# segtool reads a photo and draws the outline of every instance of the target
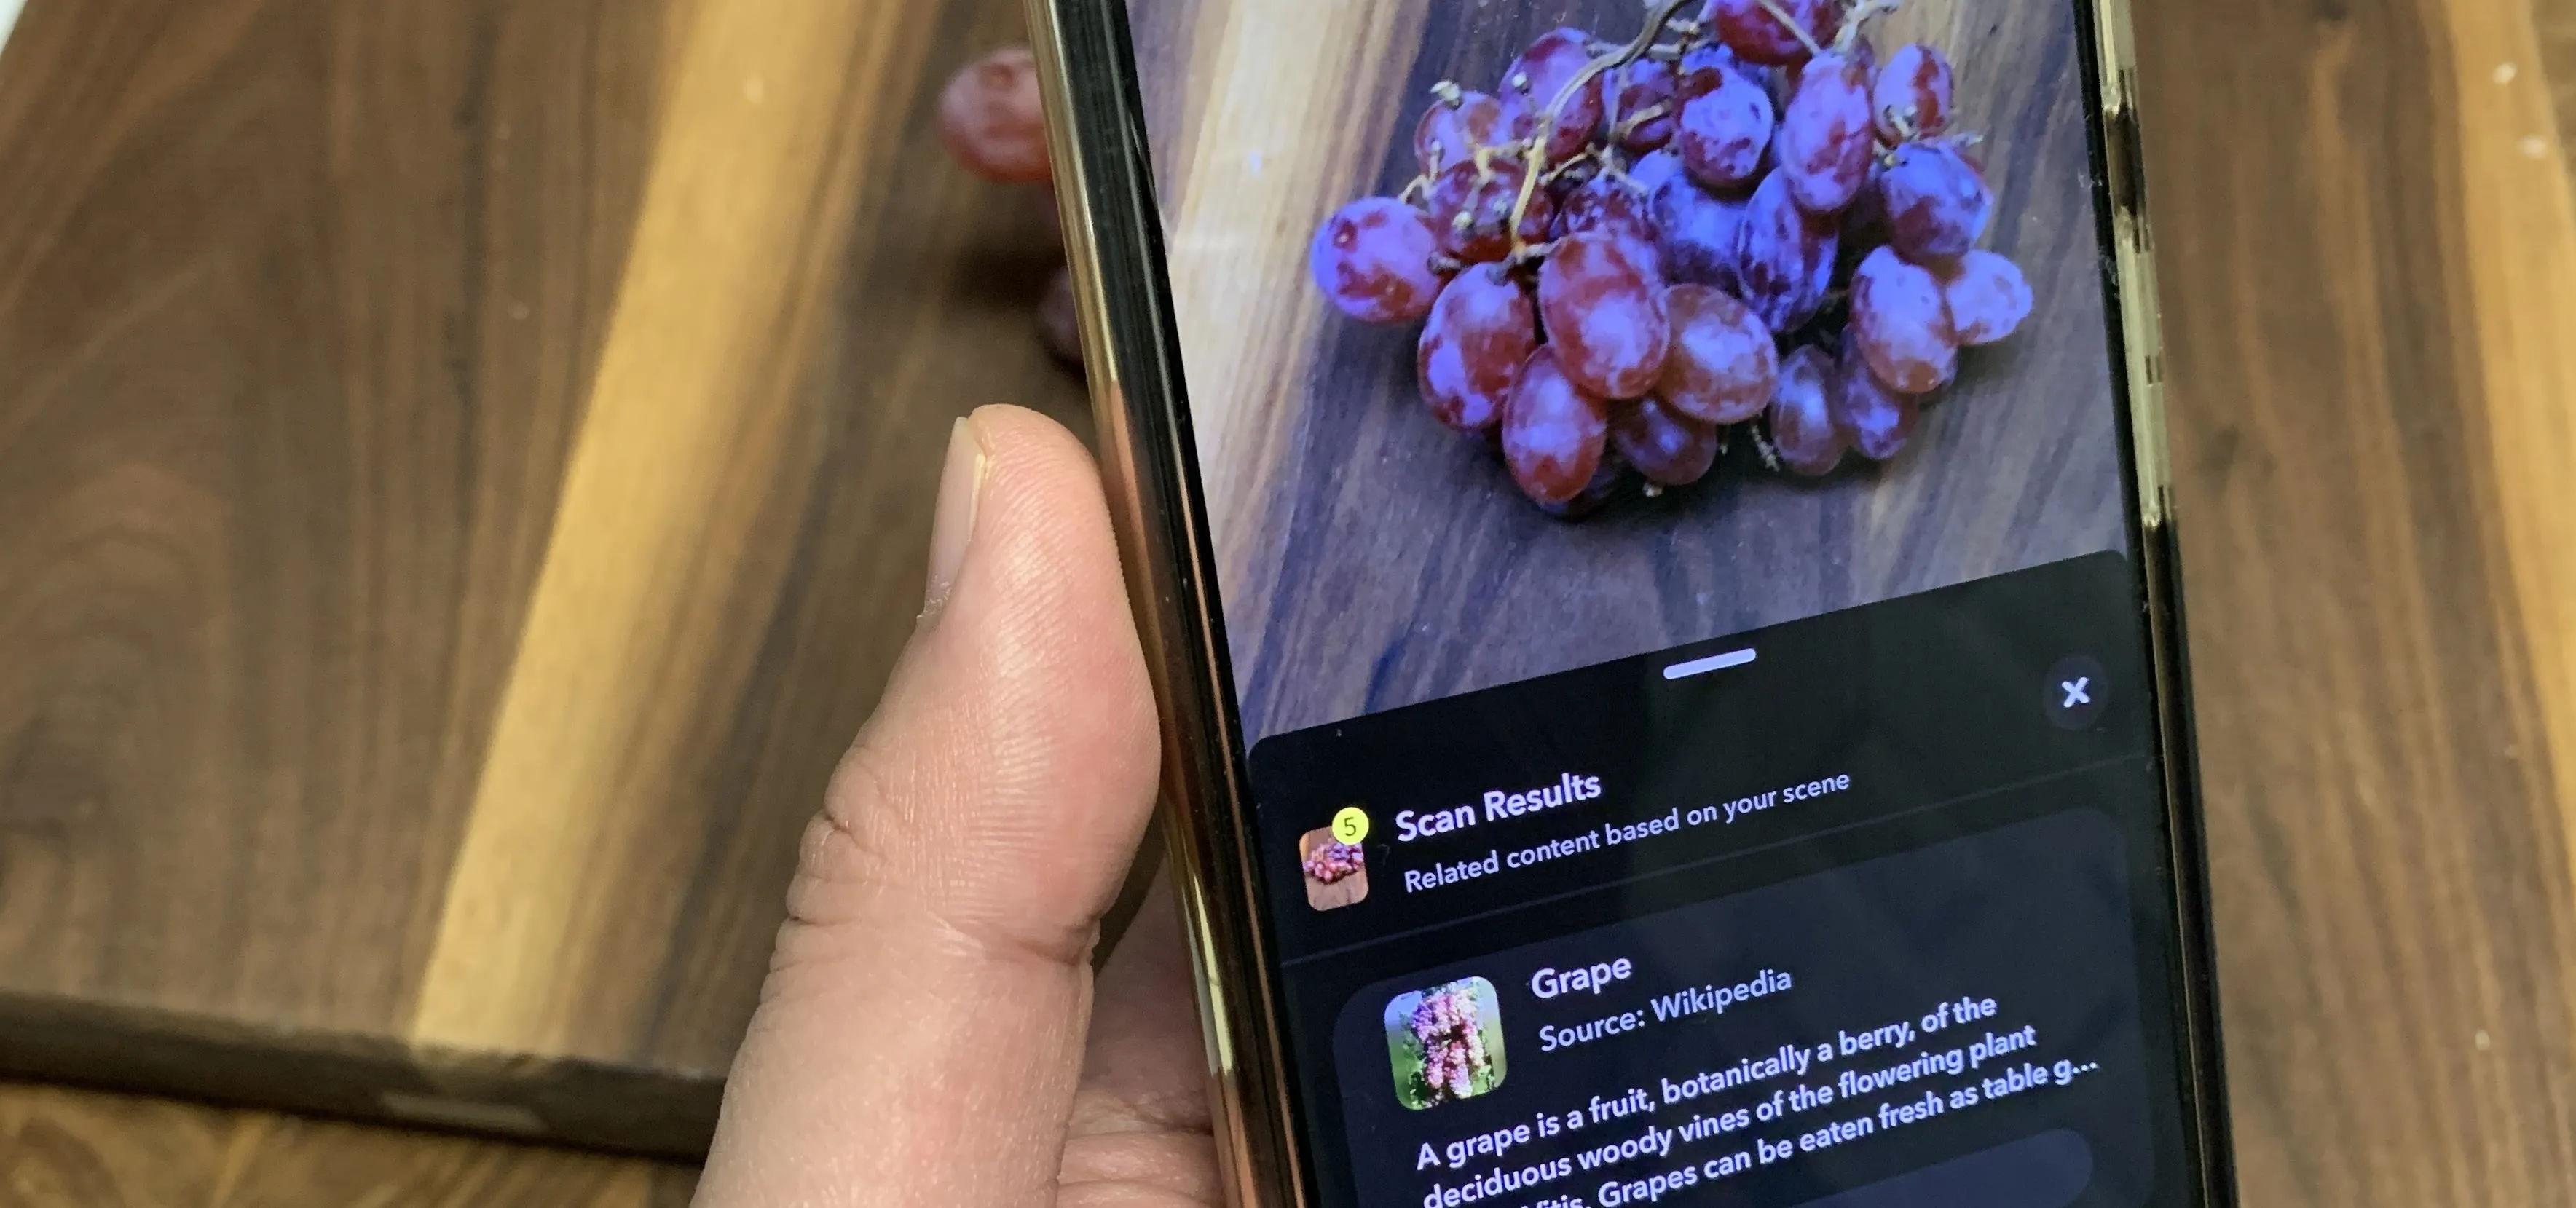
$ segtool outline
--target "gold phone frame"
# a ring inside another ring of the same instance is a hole
[[[1162,724],[1162,820],[1195,971],[1211,1081],[1211,1119],[1223,1185],[1239,1208],[1291,1208],[1315,1203],[1300,1151],[1304,1126],[1287,1069],[1248,839],[1252,827],[1227,654],[1164,263],[1161,231],[1123,0],[1024,0],[1047,113],[1051,156],[1097,428],[1102,469]],[[2181,1142],[2196,1183],[2186,1203],[2230,1206],[2235,1197],[2190,709],[2178,554],[2164,425],[2162,347],[2137,110],[2134,43],[2127,0],[2071,0],[2091,35],[2083,59],[2094,110],[2089,132],[2111,296],[2140,578],[2147,615],[2181,964],[2176,1009],[2186,1130]]]

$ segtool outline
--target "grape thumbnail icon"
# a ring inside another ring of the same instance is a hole
[[[1319,911],[1332,910],[1356,904],[1367,897],[1369,889],[1364,848],[1359,841],[1366,835],[1366,816],[1351,806],[1336,816],[1331,825],[1303,833],[1298,845],[1306,897],[1311,908]]]
[[[1502,1084],[1507,1072],[1499,1001],[1493,984],[1483,977],[1467,977],[1427,989],[1398,995],[1387,1004],[1384,1021],[1397,1098],[1407,1109],[1420,1110],[1492,1092]]]

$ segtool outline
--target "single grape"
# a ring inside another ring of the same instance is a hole
[[[1438,238],[1440,250],[1464,263],[1500,261],[1510,253],[1513,242],[1510,232],[1511,213],[1518,201],[1526,169],[1516,160],[1489,157],[1483,164],[1471,160],[1454,164],[1435,177],[1423,205]],[[1554,200],[1545,189],[1534,191],[1520,229],[1523,243],[1545,242],[1554,212]]]
[[[1682,174],[1683,168],[1678,154],[1668,148],[1644,155],[1627,168],[1626,174],[1633,185],[1652,199],[1665,182]]]
[[[1824,352],[1813,346],[1801,346],[1782,359],[1777,386],[1768,414],[1768,425],[1773,447],[1783,465],[1794,473],[1810,477],[1826,475],[1838,465],[1848,443],[1834,421],[1828,388],[1834,366]]]
[[[1325,220],[1319,227],[1310,248],[1309,269],[1319,288],[1347,315],[1364,322],[1391,323],[1417,320],[1429,311],[1444,281],[1431,262],[1440,249],[1431,225],[1420,211],[1393,198],[1371,197],[1350,202]]]
[[[1879,139],[1890,146],[1943,133],[1949,122],[1953,97],[1952,67],[1939,50],[1921,43],[1909,43],[1892,52],[1879,70],[1871,89],[1871,108]]]
[[[1880,175],[1879,189],[1889,225],[1891,245],[1915,261],[1948,260],[1964,255],[1983,234],[1991,219],[1994,197],[1983,177],[1955,145],[1947,141],[1908,143],[1895,149]]]
[[[1918,398],[1890,390],[1877,376],[1867,359],[1856,350],[1857,342],[1848,339],[1829,379],[1829,398],[1834,424],[1853,450],[1870,460],[1883,462],[1892,459],[1911,441],[1919,416]]]
[[[1747,206],[1744,201],[1713,195],[1684,175],[1666,180],[1653,194],[1653,209],[1660,238],[1661,262],[1667,281],[1711,285],[1730,290],[1737,289],[1742,225]]]
[[[1473,91],[1446,91],[1424,114],[1416,130],[1415,149],[1424,174],[1437,174],[1445,168],[1468,161],[1479,148],[1498,147],[1512,141],[1510,116],[1501,102],[1492,95]]]
[[[1537,346],[1535,308],[1526,290],[1495,263],[1467,267],[1443,290],[1433,306],[1417,347],[1417,366],[1421,392],[1432,413],[1446,426],[1465,432],[1485,431],[1498,423],[1524,365]]]
[[[1591,177],[1569,191],[1559,207],[1553,229],[1557,237],[1594,231],[1627,241],[1641,254],[1655,275],[1660,275],[1659,233],[1653,214],[1652,200],[1628,179],[1604,173]]]
[[[1954,264],[1935,270],[1958,342],[1964,346],[1991,344],[2008,337],[2030,314],[2033,304],[2032,290],[2019,267],[2007,257],[1983,250],[1971,250]]]
[[[1039,304],[1038,315],[1042,340],[1051,353],[1067,365],[1079,368],[1083,363],[1076,298],[1069,269],[1060,266],[1051,278]]]
[[[1561,520],[1581,519],[1598,511],[1614,497],[1631,471],[1615,448],[1605,448],[1592,479],[1576,497],[1564,503],[1536,503],[1541,512]]]
[[[1749,184],[1760,171],[1772,138],[1775,114],[1768,93],[1741,73],[1731,73],[1715,89],[1685,104],[1675,142],[1691,175],[1710,188],[1727,189]]]
[[[1736,265],[1740,297],[1777,333],[1788,333],[1808,322],[1822,305],[1830,287],[1838,243],[1837,218],[1810,214],[1795,204],[1783,172],[1774,172],[1755,189],[1742,220]]]
[[[1683,103],[1698,99],[1720,86],[1729,74],[1739,69],[1739,59],[1721,44],[1701,44],[1684,52],[1676,69],[1676,100]]]
[[[1501,430],[1504,458],[1515,481],[1529,498],[1543,505],[1571,503],[1590,486],[1602,460],[1607,437],[1608,409],[1603,399],[1584,390],[1562,370],[1554,345],[1542,345],[1533,351],[1506,406]]]
[[[1710,0],[1699,17],[1703,26],[1712,26],[1725,45],[1748,62],[1774,66],[1802,64],[1809,58],[1808,43],[1774,17],[1759,0]],[[1816,46],[1830,46],[1840,34],[1844,12],[1844,0],[1775,0],[1777,7],[1804,30]]]
[[[1654,384],[1670,344],[1669,322],[1654,269],[1628,241],[1589,231],[1559,240],[1540,268],[1538,290],[1540,313],[1558,365],[1566,376],[1587,391],[1603,398],[1635,398]]]
[[[1952,380],[1957,368],[1957,339],[1939,280],[1928,270],[1905,260],[1893,248],[1883,247],[1871,253],[1853,275],[1850,290],[1851,318],[1846,344],[1855,346],[1886,385],[1903,394],[1924,394]]]
[[[1680,102],[1675,94],[1675,72],[1673,66],[1648,57],[1620,67],[1604,75],[1606,94],[1617,102],[1609,118],[1627,131],[1619,144],[1630,153],[1645,154],[1664,147],[1673,137]],[[1640,116],[1658,109],[1662,112],[1640,120]]]
[[[1000,49],[962,68],[945,87],[939,105],[939,132],[953,156],[972,173],[1004,183],[1043,183],[1049,179],[1050,169],[1035,60],[1027,46]]]
[[[1776,112],[1780,95],[1778,87],[1779,69],[1746,62],[1720,42],[1695,46],[1684,53],[1676,69],[1676,101],[1685,104],[1714,92],[1730,80],[1743,79],[1761,90]]]
[[[1780,174],[1786,177],[1797,204],[1813,213],[1830,214],[1848,207],[1866,181],[1876,137],[1870,111],[1870,63],[1864,46],[1847,53],[1830,51],[1806,64],[1781,115],[1776,148]]]
[[[1665,486],[1681,486],[1699,481],[1709,472],[1718,453],[1719,439],[1717,427],[1684,414],[1651,397],[1611,405],[1610,442],[1621,458],[1652,482]]]
[[[1734,424],[1754,419],[1772,399],[1777,384],[1778,360],[1773,336],[1764,323],[1732,295],[1712,287],[1685,284],[1668,287],[1665,298],[1673,333],[1671,347],[1653,393],[1680,414],[1711,424]]]
[[[1519,99],[1533,127],[1561,97],[1566,101],[1548,135],[1547,148],[1550,162],[1563,162],[1582,150],[1601,126],[1605,110],[1598,76],[1589,79],[1569,97],[1565,89],[1583,72],[1592,58],[1583,31],[1562,26],[1538,37],[1505,71],[1498,95]]]

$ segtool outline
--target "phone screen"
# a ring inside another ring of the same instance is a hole
[[[1257,832],[1252,838],[1307,1177],[1321,1203],[1369,1208],[1624,1205],[2137,1205],[2190,1199],[2181,941],[2139,560],[2089,12],[2070,0],[1546,0],[1126,0],[1159,205],[1196,461]]]

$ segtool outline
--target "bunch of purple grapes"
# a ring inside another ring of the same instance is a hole
[[[1329,885],[1361,871],[1364,865],[1364,851],[1360,846],[1327,839],[1310,851],[1302,863],[1306,875],[1319,883]]]
[[[1422,1052],[1423,1107],[1476,1094],[1476,1083],[1490,1078],[1492,1065],[1481,1035],[1481,1017],[1470,982],[1455,982],[1424,993],[1408,1022]]]
[[[1908,43],[1881,60],[1860,30],[1889,0],[1662,0],[1644,31],[1626,45],[1606,45],[1570,26],[1543,34],[1506,68],[1492,93],[1443,82],[1414,133],[1420,172],[1396,197],[1366,197],[1336,210],[1315,233],[1308,262],[1317,285],[1349,317],[1372,323],[1424,322],[1416,353],[1421,396],[1442,424],[1494,441],[1520,490],[1553,515],[1584,515],[1637,475],[1650,495],[1705,478],[1734,430],[1746,431],[1768,463],[1808,477],[1831,473],[1848,453],[1884,462],[1910,443],[1922,407],[1956,376],[1960,348],[2003,340],[2029,315],[2033,297],[2011,260],[1977,248],[1995,208],[1973,137],[1952,129],[1952,67],[1936,48]]]

